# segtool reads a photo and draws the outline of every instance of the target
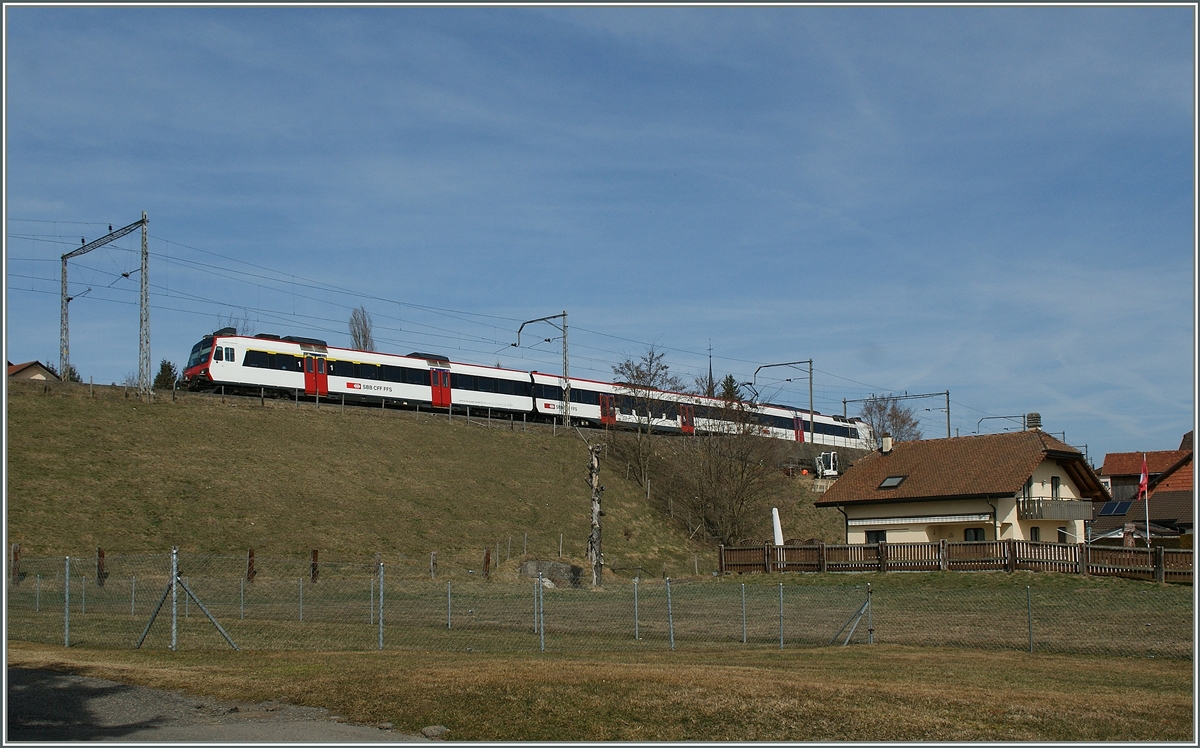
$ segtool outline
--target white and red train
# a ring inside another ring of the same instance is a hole
[[[231,327],[206,336],[193,347],[182,376],[188,389],[280,394],[390,404],[399,407],[442,409],[473,408],[498,414],[523,414],[538,420],[562,419],[562,376],[453,362],[443,356],[415,352],[405,356],[333,347],[313,338],[267,335],[241,336]],[[764,435],[787,440],[854,449],[874,449],[874,438],[865,422],[774,404],[753,404],[750,409]],[[570,417],[575,423],[634,427],[640,420],[634,409],[647,398],[636,398],[625,384],[570,378]],[[722,400],[698,395],[661,391],[650,399],[653,430],[683,434],[727,430]]]

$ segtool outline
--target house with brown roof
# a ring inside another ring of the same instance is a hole
[[[59,381],[59,377],[38,361],[33,361],[15,365],[10,362],[6,362],[8,367],[8,377],[14,379],[18,379],[44,381]]]
[[[1181,441],[1180,448],[1176,450],[1164,450],[1140,452],[1107,453],[1099,473],[1101,479],[1108,487],[1113,500],[1135,500],[1140,479],[1143,455],[1146,462],[1149,478],[1153,480],[1192,452],[1192,432],[1187,432]]]
[[[964,541],[1006,539],[1054,541],[1075,543],[1084,541],[1085,521],[1093,518],[1093,503],[1110,497],[1081,452],[1037,428],[1027,431],[894,443],[885,435],[883,448],[856,461],[814,505],[821,507],[835,507],[844,515],[847,543]]]
[[[1191,446],[1191,431],[1180,444],[1187,447],[1182,457],[1148,481],[1150,534],[1155,538],[1189,536],[1194,534],[1194,464]],[[1146,528],[1147,504],[1141,500],[1127,499],[1118,501],[1115,496],[1113,501],[1096,506],[1096,516],[1091,526],[1093,539],[1114,538],[1124,536],[1127,524],[1135,537],[1145,538]],[[1149,471],[1149,453],[1147,453],[1147,466]]]

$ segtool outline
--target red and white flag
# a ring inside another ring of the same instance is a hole
[[[1145,453],[1143,453],[1143,461],[1138,489],[1137,499],[1139,500],[1148,499],[1148,471]]]

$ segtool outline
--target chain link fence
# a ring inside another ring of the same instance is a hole
[[[171,553],[93,559],[22,559],[17,579],[9,579],[6,604],[9,639],[76,646],[262,650],[273,649],[363,650],[389,648],[498,652],[592,652],[747,647],[774,648],[890,644],[1189,659],[1193,657],[1193,592],[1190,586],[1137,584],[1049,590],[998,586],[957,589],[857,584],[831,585],[743,582],[734,577],[683,581],[664,579],[609,579],[601,589],[521,576],[512,581],[458,575],[450,579],[391,574],[385,565],[270,559],[177,554],[179,584],[173,586]]]

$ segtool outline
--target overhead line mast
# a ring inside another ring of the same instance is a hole
[[[61,256],[61,298],[59,375],[64,378],[68,377],[69,365],[69,329],[68,304],[71,299],[68,295],[68,260],[80,256],[133,232],[137,228],[142,228],[141,265],[140,335],[139,346],[139,377],[138,388],[139,394],[149,394],[151,381],[150,374],[149,314],[148,305],[148,252],[147,233],[148,219],[144,210],[141,220],[119,229],[89,243],[81,242],[82,246]]]

